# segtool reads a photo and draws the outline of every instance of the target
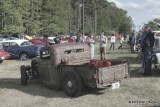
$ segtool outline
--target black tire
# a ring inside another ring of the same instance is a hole
[[[25,65],[22,65],[20,69],[21,69],[21,84],[24,86],[28,85],[27,84],[27,76],[26,69]]]
[[[35,79],[39,79],[39,75],[38,66],[38,61],[37,61],[33,59],[31,62],[32,75]]]
[[[63,81],[63,89],[66,95],[73,97],[77,97],[81,95],[82,95],[83,86],[81,78],[79,74],[75,72],[67,72],[64,74]]]
[[[2,61],[4,60],[0,60],[0,63],[4,62]]]
[[[27,60],[29,58],[27,53],[25,52],[21,52],[19,55],[19,59],[22,61],[23,60]]]

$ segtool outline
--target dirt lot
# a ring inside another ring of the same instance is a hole
[[[12,60],[7,60],[0,64],[0,107],[126,107],[130,106],[134,107],[139,106],[160,106],[160,71],[154,69],[153,72],[153,76],[151,77],[144,77],[140,75],[137,71],[140,66],[140,62],[136,58],[137,54],[131,54],[128,48],[128,46],[125,46],[125,49],[121,50],[116,49],[111,51],[107,50],[107,56],[109,59],[113,58],[118,58],[129,59],[131,64],[131,78],[122,81],[121,86],[120,88],[113,90],[112,90],[110,86],[103,90],[95,90],[97,89],[89,90],[91,89],[84,90],[83,95],[77,98],[71,98],[65,95],[63,91],[61,90],[56,91],[56,90],[47,87],[37,81],[29,81],[28,86],[21,86],[20,81],[20,66],[22,65],[26,65],[30,64],[30,60],[26,61]],[[99,56],[99,52],[97,49],[96,53],[96,57],[98,60]]]

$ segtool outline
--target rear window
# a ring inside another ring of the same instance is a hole
[[[160,36],[160,33],[156,33],[156,36]]]
[[[84,52],[84,49],[74,49],[72,50],[68,50],[63,53],[67,54],[76,53]]]

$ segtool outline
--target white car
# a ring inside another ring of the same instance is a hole
[[[154,33],[155,41],[153,49],[153,61],[156,68],[160,68],[160,31],[151,31]]]

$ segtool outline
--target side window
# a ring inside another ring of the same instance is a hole
[[[1,45],[3,45],[3,47],[9,47],[9,42],[5,42]]]
[[[40,57],[41,55],[41,59],[50,59],[50,51],[48,50],[41,50]]]
[[[22,43],[21,42],[21,46],[26,46],[31,45],[31,42],[27,41],[26,41]]]
[[[11,47],[18,46],[18,44],[14,42],[11,42],[10,45]]]
[[[1,43],[0,45],[0,49],[3,49],[3,45]]]
[[[157,38],[155,41],[155,46],[159,46],[158,45],[159,40]]]

